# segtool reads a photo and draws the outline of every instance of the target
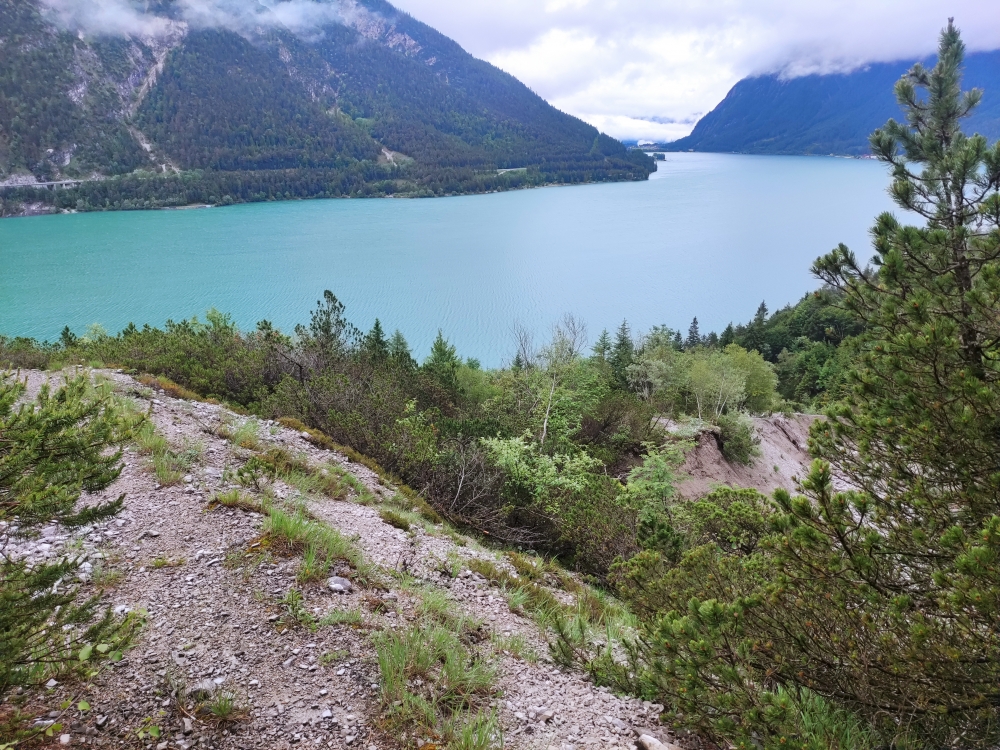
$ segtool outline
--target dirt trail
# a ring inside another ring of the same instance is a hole
[[[52,525],[34,540],[13,540],[13,552],[32,558],[51,558],[70,553],[86,557],[81,573],[86,593],[99,593],[120,612],[145,610],[147,623],[124,660],[100,675],[91,685],[59,684],[38,691],[27,704],[43,722],[58,720],[64,725],[56,737],[62,744],[103,747],[194,748],[288,748],[298,746],[371,749],[409,747],[379,729],[379,672],[369,636],[380,629],[398,627],[411,615],[412,599],[405,591],[355,588],[349,594],[335,594],[325,585],[298,586],[295,580],[298,559],[256,554],[264,518],[260,513],[209,506],[212,494],[234,487],[232,475],[252,454],[217,435],[219,424],[245,420],[220,406],[179,400],[148,389],[121,373],[105,372],[119,392],[131,397],[175,448],[197,446],[198,459],[180,485],[160,487],[146,457],[129,447],[120,479],[99,497],[86,497],[84,503],[126,495],[125,510],[116,519],[72,533]],[[406,571],[424,584],[444,591],[457,608],[480,621],[495,636],[519,635],[540,657],[535,662],[497,654],[501,694],[495,703],[504,731],[504,747],[519,749],[633,748],[640,729],[665,741],[668,734],[655,721],[659,707],[617,697],[587,681],[581,673],[556,667],[548,657],[546,635],[534,621],[512,612],[505,598],[482,577],[465,569],[453,578],[454,566],[477,557],[510,567],[501,555],[437,526],[405,532],[384,522],[375,507],[313,496],[297,498],[298,490],[278,482],[276,496],[305,501],[313,516],[356,540],[366,559],[384,571]],[[280,447],[315,464],[339,463],[379,498],[395,494],[373,472],[339,454],[317,448],[296,431],[264,421],[258,437],[265,447]],[[247,711],[243,720],[219,727],[171,696],[179,686],[206,694],[229,690]],[[322,626],[315,632],[285,624],[281,599],[293,588],[302,590],[304,609],[319,618],[337,609],[361,612],[361,622]],[[62,701],[85,698],[93,708],[87,712],[58,710]],[[31,392],[58,375],[27,373]],[[138,738],[139,730],[159,726],[159,738]]]

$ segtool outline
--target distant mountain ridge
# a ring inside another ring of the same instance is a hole
[[[902,115],[893,95],[893,84],[913,65],[912,61],[873,64],[849,74],[813,75],[784,80],[776,74],[743,79],[732,88],[722,102],[699,121],[689,136],[665,145],[665,150],[676,151],[684,150],[762,154],[822,154],[861,155],[869,153],[868,136],[890,118],[900,119]],[[967,133],[979,132],[992,141],[1000,138],[1000,51],[969,54],[966,58],[964,88],[981,87],[985,92],[982,104],[964,125]]]
[[[139,17],[147,33],[111,33],[66,27],[42,0],[0,0],[0,187],[0,201],[44,201],[60,208],[123,208],[325,195],[431,195],[503,189],[527,184],[647,179],[654,163],[578,119],[555,109],[515,78],[468,54],[455,42],[381,0],[323,0],[305,5],[323,13],[320,22],[305,31],[281,22],[281,10],[304,6],[277,0],[271,6],[218,3],[218,11],[236,7],[242,15],[209,24],[185,16],[191,5],[174,0],[147,0]],[[55,196],[17,183],[88,180]]]

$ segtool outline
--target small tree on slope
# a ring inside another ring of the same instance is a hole
[[[75,378],[53,392],[44,386],[35,403],[18,403],[25,391],[24,384],[0,373],[0,522],[4,523],[0,533],[0,697],[14,686],[36,682],[89,654],[87,649],[110,637],[118,626],[109,612],[100,615],[96,598],[76,604],[76,587],[69,582],[79,565],[70,559],[30,566],[11,555],[12,537],[28,535],[39,526],[54,521],[67,526],[82,526],[112,516],[121,510],[123,499],[79,509],[75,507],[82,492],[97,492],[108,487],[121,473],[121,446],[129,439],[140,418],[125,415],[115,405],[108,391],[94,390],[86,377]]]
[[[835,495],[818,468],[810,482],[813,505],[783,499],[800,576],[819,563],[826,568],[835,596],[852,591],[869,619],[868,634],[892,645],[874,650],[868,663],[840,679],[860,681],[843,694],[911,721],[954,726],[954,737],[996,742],[1000,698],[1000,304],[1000,144],[989,145],[983,136],[965,137],[959,123],[980,103],[982,91],[960,91],[964,45],[951,21],[941,37],[938,63],[932,71],[918,65],[896,85],[897,98],[907,114],[907,125],[891,121],[871,137],[873,152],[893,169],[892,195],[899,205],[924,217],[924,227],[903,226],[889,214],[880,215],[874,228],[875,270],[863,269],[843,246],[816,263],[819,278],[845,291],[845,304],[867,325],[863,358],[853,375],[850,397],[813,431],[813,453],[834,463],[859,492]]]

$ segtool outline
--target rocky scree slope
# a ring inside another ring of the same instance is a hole
[[[118,372],[94,371],[93,377],[111,379],[120,395],[147,413],[156,432],[170,446],[173,475],[155,470],[140,444],[127,449],[122,477],[96,500],[125,495],[125,510],[114,520],[75,531],[51,525],[36,539],[21,539],[0,528],[9,553],[39,559],[71,554],[86,558],[80,572],[84,593],[98,593],[119,613],[142,613],[143,626],[126,657],[88,683],[55,681],[12,697],[41,727],[59,721],[58,742],[70,746],[172,748],[437,747],[418,732],[407,733],[389,721],[373,644],[382,634],[408,629],[434,601],[452,617],[474,622],[479,638],[470,648],[498,669],[488,711],[495,711],[502,734],[494,732],[493,745],[514,748],[660,748],[667,737],[656,721],[660,706],[615,696],[595,686],[576,671],[558,667],[548,656],[545,630],[519,604],[490,583],[490,569],[516,581],[513,559],[409,512],[386,513],[388,507],[400,508],[397,491],[369,469],[309,442],[307,433],[239,416],[218,405],[175,399]],[[353,565],[341,561],[316,581],[301,582],[301,551],[279,549],[264,533],[267,511],[255,500],[266,494],[275,508],[297,509],[323,528],[337,531],[356,551]],[[258,490],[245,480],[248,463],[278,449],[297,463],[345,479],[336,500],[296,481],[277,479]],[[569,606],[586,593],[562,572],[562,585],[551,575],[538,578],[538,590]],[[29,372],[29,395],[47,381],[57,384],[61,374]],[[210,712],[222,698],[234,706],[226,722]],[[228,492],[241,501],[228,506],[217,501]],[[91,705],[87,712],[75,708],[82,699]]]

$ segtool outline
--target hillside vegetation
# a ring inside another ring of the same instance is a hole
[[[651,160],[551,106],[511,76],[471,56],[452,41],[383,2],[361,3],[350,17],[296,34],[269,17],[243,31],[187,23],[181,5],[161,2],[146,12],[163,27],[147,36],[78,31],[58,25],[37,0],[1,0],[0,5],[0,185],[39,181],[91,180],[56,192],[29,187],[0,189],[8,214],[16,204],[38,202],[60,209],[134,208],[317,196],[426,195],[494,190],[549,183],[646,179],[653,168]],[[333,0],[320,6],[340,8]]]

